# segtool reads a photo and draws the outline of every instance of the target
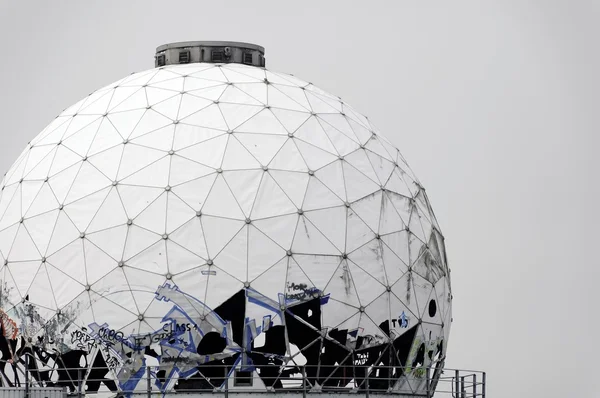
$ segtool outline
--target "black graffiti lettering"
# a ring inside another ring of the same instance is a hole
[[[175,332],[177,333],[181,332],[185,332],[186,330],[186,324],[175,324]],[[189,329],[189,324],[187,324],[188,326]],[[189,330],[188,328],[187,330]]]
[[[306,290],[307,286],[306,284],[296,284],[293,282],[289,285],[289,289],[292,290]]]
[[[148,336],[136,336],[134,339],[135,346],[138,347],[144,346],[148,344],[145,344],[145,341],[147,337]]]
[[[157,343],[164,339],[169,337],[169,334],[167,333],[159,333],[157,334],[156,334],[149,336],[152,343]]]
[[[78,349],[86,351],[90,351],[97,346],[97,341],[91,336],[87,334],[85,328],[80,329],[82,330],[74,330],[71,334],[71,343],[76,345]]]
[[[167,324],[163,325],[162,330],[167,333],[171,335],[174,333],[180,333],[189,331],[194,330],[198,330],[198,326],[196,324],[192,323],[175,323],[174,325],[172,324]]]
[[[108,368],[111,369],[116,369],[119,365],[119,361],[114,357],[109,357],[107,361],[106,362]]]
[[[103,328],[100,328],[98,332],[98,336],[105,341],[122,342],[124,338],[124,334],[120,331],[117,331],[113,329],[110,329],[102,327]]]
[[[286,298],[292,300],[299,300],[310,299],[314,297],[315,295],[320,293],[320,290],[315,287],[309,287],[305,283],[296,284],[292,282],[288,285],[287,290],[290,292],[296,292],[294,293],[290,293],[286,294]]]

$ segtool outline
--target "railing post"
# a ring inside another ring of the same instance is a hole
[[[24,374],[25,382],[25,398],[29,398],[29,379],[28,362],[29,364],[27,352],[25,352],[24,360],[25,362],[25,376]]]
[[[226,365],[223,366],[224,372],[224,385],[225,389],[224,392],[225,398],[228,398],[229,388],[229,383],[227,367]]]
[[[473,392],[473,397],[476,398],[477,396],[477,378],[475,372],[472,377],[473,379],[473,384],[472,388]]]
[[[146,383],[147,391],[147,398],[151,398],[152,392],[151,374],[151,370],[149,366],[146,366],[146,370],[147,384]]]
[[[366,374],[365,384],[366,390],[366,398],[369,398],[369,371],[367,367],[365,372]]]
[[[306,377],[306,371],[305,366],[302,366],[302,382],[303,394],[303,398],[306,398],[306,382],[307,384]]]
[[[427,398],[431,398],[431,393],[430,386],[431,388],[430,377],[430,367],[428,366],[426,366],[426,396]]]
[[[78,391],[77,392],[78,398],[81,398],[82,396],[82,369],[80,368],[78,368],[77,372],[78,384],[78,388],[77,386]]]
[[[465,376],[463,376],[460,378],[461,386],[461,398],[466,398],[465,380]]]
[[[482,392],[481,397],[484,398],[485,398],[486,394],[486,373],[484,372],[482,372]]]
[[[454,385],[455,383],[455,397],[458,398],[460,397],[460,389],[459,385],[460,375],[459,370],[455,370]]]

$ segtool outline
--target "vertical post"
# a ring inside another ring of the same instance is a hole
[[[77,392],[78,398],[81,398],[82,396],[82,369],[78,367],[77,372],[78,385],[77,387],[78,391]]]
[[[365,372],[366,376],[365,382],[366,388],[366,398],[369,398],[369,371],[367,367]]]
[[[482,372],[482,392],[481,397],[484,398],[485,398],[486,394],[486,373],[484,372]]]
[[[305,366],[302,366],[302,384],[303,394],[303,398],[306,398],[306,382],[307,384],[306,377],[306,371]]]
[[[29,364],[27,352],[25,352],[24,360],[25,364],[25,375],[24,373],[25,381],[25,398],[29,398],[29,372],[28,367],[29,369],[28,362]]]
[[[425,371],[426,377],[426,396],[427,398],[431,398],[432,397],[430,387],[431,389],[430,376],[430,367],[428,366],[426,366],[426,373]]]
[[[151,370],[149,366],[146,366],[147,387],[147,398],[151,398],[152,392],[151,374]]]
[[[223,365],[224,373],[224,382],[225,394],[225,398],[228,398],[229,386],[229,381],[228,376],[227,365]]]
[[[472,376],[473,381],[472,382],[472,389],[473,397],[476,398],[477,396],[477,378],[475,372]]]
[[[461,398],[466,398],[465,380],[465,376],[463,376],[460,378],[461,386]]]
[[[455,370],[455,375],[454,379],[455,387],[455,395],[457,398],[460,397],[460,392],[459,381],[460,379],[459,370]]]

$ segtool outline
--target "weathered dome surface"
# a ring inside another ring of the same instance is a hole
[[[166,377],[154,380],[157,388],[172,388],[177,377],[192,375],[215,364],[239,365],[255,370],[267,365],[404,365],[409,379],[422,377],[422,369],[444,359],[451,319],[450,286],[443,239],[426,195],[397,149],[365,118],[340,99],[294,77],[246,65],[189,64],[169,66],[133,74],[91,94],[59,115],[32,141],[4,177],[0,199],[1,302],[4,337],[17,341],[15,350],[33,345],[43,352],[61,355],[80,367],[80,356],[96,355],[86,363],[106,366],[116,375],[128,366],[132,375],[144,364],[171,364]],[[333,369],[313,369],[311,383],[321,383]],[[397,383],[393,388],[417,390],[423,387],[415,382]],[[136,383],[121,376],[117,388],[129,389]],[[4,360],[14,354],[10,348],[1,349]],[[132,355],[144,358],[142,362],[127,361]]]

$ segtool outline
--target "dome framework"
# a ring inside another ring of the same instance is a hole
[[[344,384],[331,376],[343,368],[354,368],[352,379],[365,379],[368,366],[390,366],[391,390],[415,393],[423,390],[423,369],[443,365],[451,320],[451,291],[443,237],[424,190],[397,149],[365,118],[337,97],[292,76],[241,64],[171,65],[133,74],[97,91],[64,111],[35,137],[6,174],[0,197],[0,237],[2,330],[5,338],[0,347],[4,361],[28,351],[38,366],[79,367],[83,357],[87,368],[107,369],[103,383],[110,389],[131,390],[139,387],[139,371],[154,366],[152,384],[162,391],[201,385],[219,387],[224,381],[213,370],[222,366],[253,375],[255,386],[282,388],[281,380],[267,377],[274,367],[289,371],[305,365],[310,385]]]

